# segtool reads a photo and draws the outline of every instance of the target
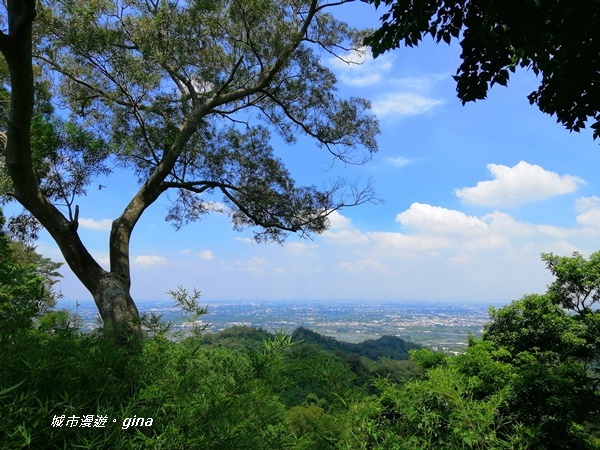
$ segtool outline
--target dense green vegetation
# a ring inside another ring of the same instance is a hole
[[[344,353],[355,354],[373,360],[378,360],[382,358],[387,358],[395,360],[404,360],[409,359],[409,350],[421,349],[421,346],[394,336],[383,336],[377,339],[369,339],[359,343],[351,343],[341,342],[331,337],[325,336],[305,328],[300,327],[293,332],[292,337],[296,340],[308,344],[314,343],[318,345],[324,350]]]
[[[175,339],[160,322],[145,318],[146,335],[141,352],[132,354],[109,343],[101,330],[87,335],[78,331],[76,318],[64,311],[47,310],[52,286],[42,272],[52,264],[30,255],[35,264],[23,264],[23,256],[4,234],[0,234],[1,319],[0,337],[3,347],[0,363],[0,448],[65,448],[358,449],[599,449],[593,432],[598,423],[597,360],[597,322],[600,279],[600,252],[586,259],[575,253],[572,257],[542,255],[556,279],[545,295],[528,295],[500,309],[493,309],[482,339],[471,339],[467,352],[454,358],[389,337],[350,346],[302,328],[292,335],[274,334],[247,327],[236,327],[214,334],[195,333]],[[205,311],[198,307],[198,294],[176,291],[173,297],[192,318]],[[392,342],[396,351],[396,360],[381,352]]]

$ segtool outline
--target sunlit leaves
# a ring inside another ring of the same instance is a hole
[[[368,113],[369,103],[361,99],[340,99],[335,96],[335,77],[319,59],[357,44],[358,32],[325,13],[316,2],[239,0],[216,2],[141,1],[113,2],[87,0],[83,2],[44,2],[38,27],[41,33],[38,60],[56,84],[55,94],[69,106],[73,120],[106,142],[110,151],[123,166],[135,171],[141,184],[152,177],[161,178],[151,197],[169,189],[176,189],[167,218],[178,226],[201,218],[217,200],[228,205],[235,228],[260,225],[264,230],[256,233],[258,239],[281,240],[289,232],[311,233],[325,230],[327,214],[353,195],[333,192],[344,183],[334,182],[330,188],[298,187],[271,148],[269,129],[273,129],[291,144],[299,134],[308,135],[337,158],[350,163],[363,163],[376,148],[377,120]],[[362,191],[361,202],[371,197],[370,185]],[[205,197],[210,193],[220,195],[217,199]]]

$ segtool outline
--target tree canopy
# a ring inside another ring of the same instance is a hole
[[[136,0],[127,2],[102,0],[66,1],[40,1],[8,2],[4,8],[0,46],[6,65],[2,70],[4,98],[10,97],[10,107],[0,111],[5,129],[6,147],[1,170],[8,177],[0,183],[4,197],[18,200],[26,210],[15,228],[29,230],[32,223],[41,225],[53,236],[71,269],[93,295],[105,325],[121,334],[139,334],[139,315],[129,292],[131,283],[129,247],[132,231],[145,210],[165,193],[170,204],[166,218],[177,227],[199,219],[217,207],[230,215],[235,229],[251,227],[257,240],[281,242],[290,231],[305,235],[322,232],[328,227],[328,214],[342,207],[374,200],[371,184],[361,187],[339,179],[324,187],[297,185],[270,144],[270,134],[275,131],[290,145],[302,134],[345,163],[362,164],[376,149],[377,122],[364,99],[336,97],[336,78],[321,62],[321,56],[344,52],[359,45],[364,35],[333,18],[326,10],[343,2],[242,0],[206,2]],[[87,186],[99,175],[118,167],[136,175],[140,188],[113,223],[109,240],[110,270],[103,269],[84,246],[77,233],[80,205]]]
[[[600,136],[600,56],[597,49],[600,42],[600,9],[595,1],[544,1],[534,0],[512,1],[459,0],[455,1],[433,0],[422,1],[408,0],[366,0],[377,7],[384,5],[388,10],[381,16],[382,26],[364,41],[372,47],[375,56],[402,45],[417,46],[425,36],[429,35],[437,42],[443,41],[449,44],[453,39],[460,40],[462,61],[455,77],[458,96],[463,103],[486,98],[488,91],[494,84],[507,85],[511,72],[515,72],[518,67],[530,69],[537,75],[541,75],[541,84],[528,97],[531,104],[535,103],[542,112],[553,115],[570,131],[580,131],[590,121],[594,139]]]

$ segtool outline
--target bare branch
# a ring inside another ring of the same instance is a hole
[[[173,188],[184,189],[199,194],[204,192],[207,190],[217,188],[233,188],[235,187],[226,183],[219,182],[213,181],[204,180],[200,181],[184,182],[185,181],[177,182],[163,182],[160,187],[165,190]]]

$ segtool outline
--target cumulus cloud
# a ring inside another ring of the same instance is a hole
[[[442,100],[437,99],[416,93],[410,92],[398,92],[387,95],[373,102],[372,107],[375,114],[380,117],[395,116],[409,116],[421,114],[442,103]]]
[[[600,208],[593,208],[580,214],[576,218],[577,222],[585,226],[592,228],[600,228]]]
[[[228,206],[221,202],[207,201],[203,203],[203,206],[206,210],[219,213],[225,213],[225,214],[229,213],[230,209]]]
[[[468,215],[461,211],[438,206],[415,202],[407,209],[396,216],[396,221],[402,225],[403,231],[361,231],[354,226],[350,219],[340,214],[334,219],[335,227],[324,234],[327,242],[350,247],[358,254],[364,256],[357,261],[372,259],[377,260],[378,256],[410,258],[417,257],[443,257],[453,264],[464,264],[478,259],[473,255],[483,256],[486,252],[495,251],[499,254],[538,253],[554,247],[554,242],[571,240],[580,235],[582,230],[597,234],[590,228],[577,228],[573,229],[544,224],[535,224],[518,221],[505,212],[496,211],[480,216]],[[338,266],[348,270],[358,267],[356,262],[351,263],[347,260]],[[598,218],[590,216],[588,222],[600,223],[600,207],[597,211]],[[587,216],[580,215],[578,221],[587,223]]]
[[[488,164],[487,167],[494,179],[489,181],[479,181],[475,187],[467,187],[455,190],[455,194],[466,203],[491,207],[515,207],[520,205],[574,192],[586,182],[582,179],[571,175],[561,175],[544,169],[540,166],[521,161],[513,167],[497,164]]]
[[[459,211],[447,209],[442,207],[419,203],[413,203],[408,210],[401,213],[396,216],[396,221],[407,227],[416,229],[420,232],[424,232],[438,234],[465,234],[469,235],[480,234],[486,230],[488,226],[485,222],[478,218],[473,216],[469,216]]]
[[[600,197],[594,196],[590,197],[581,197],[575,200],[575,210],[580,213],[576,216],[576,221],[582,225],[588,231],[600,231]]]
[[[328,215],[329,225],[330,229],[343,229],[351,227],[351,219],[343,215],[337,211],[333,211]]]
[[[382,55],[374,59],[369,48],[364,47],[350,51],[338,58],[330,58],[329,63],[339,80],[344,84],[356,87],[365,87],[385,82],[386,88],[386,93],[374,98],[372,109],[375,114],[382,118],[409,116],[421,114],[442,103],[442,100],[431,97],[429,92],[439,77],[433,76],[415,77],[395,79],[389,77],[388,73],[393,69],[393,54]]]
[[[134,264],[145,267],[158,266],[167,264],[167,260],[165,257],[157,255],[138,255],[133,259]]]
[[[351,50],[339,58],[333,56],[329,61],[331,66],[338,76],[341,82],[352,86],[363,87],[378,83],[386,73],[390,71],[392,67],[392,56],[389,54],[383,55],[376,59],[374,59],[368,47]]]
[[[330,224],[329,229],[323,233],[324,238],[329,241],[341,244],[361,244],[368,243],[369,239],[352,225],[351,219],[343,215],[336,211],[334,211],[328,216]]]
[[[112,221],[111,219],[105,219],[97,220],[84,218],[80,218],[79,223],[82,228],[100,231],[108,231],[111,229]]]
[[[580,197],[575,200],[575,207],[576,211],[581,213],[600,207],[600,197],[594,196],[589,197]]]

